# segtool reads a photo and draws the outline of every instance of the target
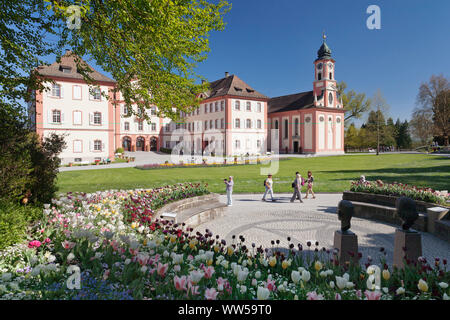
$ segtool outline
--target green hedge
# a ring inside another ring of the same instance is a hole
[[[14,204],[8,202],[4,200],[0,200],[0,250],[26,239],[27,227],[34,221],[42,217],[42,209],[37,207]]]

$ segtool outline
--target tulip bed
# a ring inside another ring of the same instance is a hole
[[[278,249],[280,242],[274,240],[272,248],[264,248],[246,243],[244,236],[234,237],[231,244],[206,230],[205,234],[193,233],[192,229],[184,226],[151,219],[154,210],[172,201],[204,194],[208,192],[205,185],[185,184],[151,190],[117,191],[100,192],[92,194],[67,194],[56,199],[44,209],[45,220],[35,226],[32,241],[11,247],[0,253],[0,299],[212,299],[306,299],[310,300],[331,299],[362,299],[366,300],[385,299],[448,299],[450,274],[447,268],[447,261],[437,259],[429,263],[424,259],[410,263],[403,271],[389,268],[384,261],[385,253],[381,248],[378,267],[370,257],[360,257],[365,260],[363,264],[339,266],[334,258],[334,252],[320,247],[318,243],[295,244],[288,238],[289,246],[282,252]]]
[[[446,191],[437,191],[430,188],[421,188],[400,183],[385,183],[380,180],[375,181],[368,181],[362,182],[358,181],[352,182],[350,191],[357,192],[361,192],[378,194],[396,196],[405,196],[417,200],[432,203],[443,205],[450,205],[450,194]]]

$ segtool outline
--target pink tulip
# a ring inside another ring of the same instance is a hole
[[[205,273],[204,276],[205,279],[210,279],[214,273],[215,272],[214,267],[210,266],[207,268],[203,267],[204,273]]]
[[[267,289],[269,289],[269,291],[275,291],[276,289],[275,281],[273,280],[267,279],[266,286]]]
[[[174,284],[177,291],[187,291],[186,285],[187,283],[187,277],[185,276],[180,277],[176,276],[174,278]]]
[[[315,291],[311,292],[308,292],[307,295],[307,300],[324,300],[324,297],[322,295],[318,295]]]
[[[380,300],[381,296],[381,292],[377,291],[370,291],[366,290],[364,293],[365,297],[366,295],[367,300]]]
[[[162,264],[159,262],[158,261],[157,271],[158,275],[159,275],[164,278],[167,270],[168,268],[168,263],[164,264]]]
[[[205,298],[208,300],[216,300],[217,296],[220,293],[214,288],[209,288],[211,289],[206,289],[205,292]]]
[[[336,293],[335,296],[335,300],[342,300],[342,298],[340,294],[338,293]]]

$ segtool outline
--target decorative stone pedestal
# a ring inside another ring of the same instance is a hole
[[[347,262],[353,261],[354,263],[358,263],[358,244],[357,235],[350,231],[344,234],[341,230],[337,230],[334,235],[334,249],[338,249],[337,258],[340,264],[343,265]],[[353,257],[349,254],[352,253]]]
[[[405,258],[411,261],[416,262],[421,255],[422,257],[422,249],[421,236],[419,232],[413,231],[408,231],[397,229],[395,233],[394,246],[394,254],[393,265],[398,268],[404,268],[405,262]],[[404,250],[406,247],[406,251]]]
[[[435,207],[431,208],[427,208],[427,217],[428,215],[427,224],[427,231],[430,233],[435,233],[435,222],[443,219],[445,216],[449,211],[449,209],[440,207]]]

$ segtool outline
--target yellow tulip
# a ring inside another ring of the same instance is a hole
[[[218,247],[220,246],[215,245],[214,248],[214,250],[217,254],[220,248]]]
[[[314,267],[316,271],[320,271],[322,269],[323,265],[320,261],[316,261]]]
[[[390,274],[389,270],[383,270],[382,275],[384,280],[386,280],[386,281],[390,279]]]
[[[271,257],[269,260],[269,264],[272,268],[273,267],[277,264],[277,260],[276,257]]]
[[[213,264],[213,260],[211,259],[210,258],[207,262],[207,265],[210,266]]]
[[[428,286],[427,282],[423,281],[425,280],[420,279],[418,283],[418,289],[422,291],[423,292],[427,292],[428,290]]]
[[[234,252],[234,249],[230,246],[227,247],[227,252],[230,257]]]

